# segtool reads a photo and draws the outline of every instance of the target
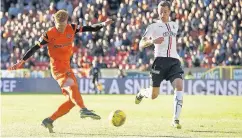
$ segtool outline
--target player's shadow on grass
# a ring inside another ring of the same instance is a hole
[[[127,134],[120,135],[116,134],[117,135],[113,134],[115,135],[111,134],[113,135],[109,134],[90,134],[76,133],[60,133],[56,132],[59,134],[69,135],[84,136],[88,136],[86,137],[91,136],[99,136],[104,137],[102,136],[115,137],[123,137],[127,136],[132,137],[167,137],[178,138],[174,136],[165,136],[167,135],[159,136],[145,135],[127,135],[129,134],[125,135]],[[182,138],[186,138],[187,137],[183,137]],[[181,138],[182,137],[179,137],[179,138]]]
[[[219,131],[207,130],[190,130],[190,132],[194,132],[203,133],[201,132],[208,133],[240,133],[238,132],[223,131]]]

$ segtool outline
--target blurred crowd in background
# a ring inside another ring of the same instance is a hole
[[[17,62],[29,48],[33,46],[39,39],[42,34],[54,25],[52,15],[60,9],[64,9],[68,11],[70,17],[68,22],[78,24],[84,26],[102,22],[109,18],[115,21],[112,25],[104,28],[97,32],[84,32],[76,35],[73,47],[74,54],[71,60],[73,68],[89,69],[93,61],[98,62],[98,67],[103,68],[136,69],[145,70],[149,70],[154,59],[153,52],[153,47],[144,49],[139,48],[138,44],[147,26],[158,19],[157,6],[160,0],[50,0],[6,0],[1,3],[1,69],[5,69]],[[179,24],[179,30],[177,40],[177,51],[181,58],[182,65],[189,68],[198,67],[210,68],[215,66],[242,65],[242,0],[173,0],[171,8],[172,11],[170,20],[175,21]],[[25,67],[31,70],[48,70],[48,63],[49,59],[46,46],[37,52],[26,62]]]

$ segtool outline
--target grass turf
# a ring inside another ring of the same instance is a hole
[[[170,127],[173,110],[173,96],[161,95],[155,100],[144,99],[140,105],[134,105],[134,95],[83,95],[84,100],[87,107],[96,111],[96,113],[101,115],[102,119],[98,121],[89,119],[80,119],[78,109],[77,107],[73,108],[68,114],[57,120],[54,124],[54,134],[49,134],[47,130],[40,125],[42,120],[46,117],[52,114],[65,99],[63,95],[39,94],[28,94],[20,95],[22,94],[12,95],[5,94],[0,96],[2,100],[1,125],[1,135],[4,137],[10,137],[14,136],[21,137],[31,137],[35,136],[40,137],[125,137],[206,137],[242,137],[242,97],[210,96],[184,96],[184,100],[183,109],[181,117],[181,123],[183,128],[181,130],[177,130]],[[124,125],[120,127],[115,127],[109,124],[108,120],[108,116],[110,112],[117,109],[121,109],[126,113],[127,119]]]

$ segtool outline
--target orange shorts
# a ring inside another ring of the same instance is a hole
[[[51,64],[51,72],[53,77],[57,82],[61,88],[62,88],[67,79],[68,78],[69,78],[73,79],[75,84],[77,85],[78,84],[75,76],[74,73],[70,67],[69,63],[63,62],[58,62],[58,64]]]

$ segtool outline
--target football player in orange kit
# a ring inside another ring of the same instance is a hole
[[[90,118],[99,120],[101,117],[85,107],[83,100],[78,88],[78,84],[75,76],[71,68],[70,63],[70,59],[73,53],[72,49],[72,45],[74,38],[75,34],[79,32],[92,31],[97,31],[107,25],[111,24],[113,21],[108,19],[107,21],[89,26],[83,26],[81,27],[75,24],[67,24],[68,18],[68,13],[64,10],[59,10],[54,16],[55,27],[50,28],[40,39],[35,46],[28,50],[21,60],[8,70],[15,70],[21,68],[25,61],[30,57],[39,49],[43,46],[47,44],[48,48],[48,53],[50,58],[50,62],[51,72],[53,77],[58,83],[63,93],[68,99],[58,108],[56,112],[47,118],[42,121],[42,125],[48,129],[51,134],[53,131],[53,122],[58,118],[66,114],[76,105],[80,107],[80,117],[83,118],[90,117]]]

